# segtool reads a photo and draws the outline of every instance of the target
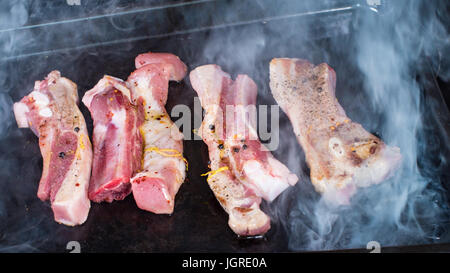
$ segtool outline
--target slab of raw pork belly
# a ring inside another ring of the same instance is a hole
[[[310,168],[310,174],[311,180],[317,191],[323,193],[326,199],[338,204],[348,204],[351,196],[356,192],[357,188],[379,183],[390,176],[401,163],[401,156],[399,148],[387,146],[383,141],[368,132],[359,124],[350,120],[335,97],[335,89],[336,75],[334,70],[325,63],[315,66],[306,60],[298,59],[279,58],[271,60],[270,67],[270,87],[276,101],[289,117],[298,140],[305,152],[307,162]]]
[[[75,83],[61,76],[59,71],[53,71],[42,81],[36,81],[34,90],[20,101],[14,104],[14,112],[18,126],[22,128],[29,127],[39,138],[39,144],[43,160],[43,171],[37,194],[42,201],[50,199],[55,221],[70,226],[82,224],[87,218],[90,207],[90,202],[88,198],[88,188],[91,171],[92,155],[92,150],[84,118],[77,105],[78,101],[77,87]]]
[[[209,185],[224,208],[230,215],[230,225],[236,233],[261,234],[267,231],[270,227],[270,220],[259,208],[260,196],[270,201],[275,198],[290,185],[294,185],[298,179],[296,175],[291,173],[284,165],[274,158],[270,152],[259,142],[254,125],[256,118],[256,104],[257,86],[247,75],[239,75],[235,82],[217,65],[206,65],[198,67],[190,73],[191,84],[199,96],[202,106],[205,110],[206,114],[199,132],[209,149],[212,172],[208,180]],[[223,201],[221,191],[228,186],[233,188],[233,194],[227,195],[229,200]],[[242,195],[253,200],[250,207],[246,202],[242,203]],[[240,226],[245,228],[237,229],[232,226],[236,219],[242,222]],[[218,187],[216,181],[218,176],[224,177],[221,181],[222,187]],[[238,218],[232,213],[240,215]]]
[[[142,160],[142,171],[136,174],[132,179],[132,192],[138,207],[144,210],[160,214],[169,214],[173,213],[175,196],[185,179],[187,163],[183,156],[183,136],[166,111],[165,106],[167,100],[169,81],[179,81],[183,79],[188,68],[177,56],[167,53],[147,53],[136,56],[136,70],[127,79],[132,92],[132,97],[135,104],[143,106],[145,119],[140,129],[144,142],[144,152]]]
[[[199,133],[208,147],[210,162],[210,168],[217,171],[209,174],[207,182],[220,204],[229,216],[228,224],[235,233],[242,236],[252,236],[261,235],[267,232],[270,228],[270,219],[260,208],[261,198],[254,191],[247,187],[237,179],[227,164],[222,160],[222,151],[218,148],[221,143],[209,128],[209,124],[215,124],[216,116],[213,110],[206,113],[203,123],[199,130]]]
[[[131,191],[130,179],[141,167],[142,145],[142,138],[139,131],[139,128],[143,121],[143,114],[141,106],[133,106],[131,98],[131,93],[126,83],[120,79],[109,76],[104,76],[93,89],[89,90],[84,96],[82,101],[90,111],[94,122],[93,136],[94,156],[92,174],[89,189],[89,197],[92,201],[99,202],[105,201],[110,202],[124,199]]]
[[[223,157],[229,160],[231,169],[236,177],[254,190],[256,194],[269,201],[273,200],[288,187],[295,184],[298,180],[297,176],[293,174],[281,163],[260,143],[255,129],[257,85],[247,75],[238,75],[234,83],[228,74],[222,71],[218,65],[206,65],[197,68],[191,72],[190,77],[193,88],[198,94],[203,107],[207,112],[214,108],[217,112],[216,123],[209,125],[221,143]]]

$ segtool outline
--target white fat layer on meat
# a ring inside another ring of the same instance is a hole
[[[51,117],[53,113],[49,107],[46,107],[49,105],[50,101],[47,95],[42,93],[38,91],[32,91],[28,96],[34,100],[33,104],[39,109],[39,115],[43,117]],[[25,103],[19,102],[15,103],[13,108],[17,124],[19,128],[25,128],[29,127],[28,120],[26,115],[29,111],[28,107]]]
[[[52,146],[51,143],[53,143],[55,138],[56,133],[55,130],[49,130],[46,139],[45,137],[44,145],[40,145],[40,147],[43,159],[43,169],[42,178],[44,178],[48,177],[49,173],[51,170],[50,165],[50,161],[52,152],[51,150]],[[40,132],[36,132],[38,133],[37,136]]]
[[[164,176],[162,175],[162,171],[169,165],[174,165],[178,171],[176,175],[177,180],[180,184],[184,181],[185,175],[185,164],[183,160],[178,157],[170,157],[164,156],[153,151],[146,151],[144,157],[144,163],[143,167],[144,171],[137,174],[132,178],[132,182],[137,179],[143,177],[147,177],[158,178],[164,180]]]
[[[154,99],[153,94],[153,86],[148,86],[148,80],[144,77],[139,77],[137,80],[137,85],[135,89],[138,95],[137,97],[142,97],[144,100],[144,110],[147,111],[149,106],[150,106],[152,111],[162,112],[161,113],[165,112],[164,108]]]
[[[198,130],[198,134],[201,138],[202,136],[202,131],[205,130],[210,130],[209,127],[210,124],[215,124],[216,122],[216,117],[221,116],[222,116],[221,109],[219,105],[217,104],[210,104],[212,105],[207,105],[202,107],[205,109],[205,115],[202,123],[199,129]],[[215,130],[218,135],[220,135],[223,133],[219,130],[223,130],[223,126],[222,125],[220,126],[216,126]]]
[[[19,102],[15,103],[14,102],[13,109],[15,117],[17,123],[19,128],[25,128],[29,127],[28,120],[26,114],[27,113],[29,112],[29,108],[28,107],[25,103]]]
[[[47,95],[42,93],[38,91],[32,91],[30,94],[31,98],[32,96],[35,101],[34,100],[34,104],[38,107],[41,108],[47,106],[50,102],[50,101]]]
[[[94,88],[90,90],[85,93],[82,99],[82,102],[89,108],[94,97],[98,94],[104,91],[109,83],[105,78],[104,76],[104,78],[100,80]]]
[[[124,125],[126,120],[126,110],[122,108],[118,111],[116,110],[112,111],[113,117],[112,115],[111,122],[111,123],[115,125],[118,128],[123,128]]]
[[[183,151],[179,151],[178,141],[173,138],[177,136],[176,134],[180,134],[178,139],[182,140],[182,134],[166,114],[159,119],[150,119],[145,121],[140,130],[144,133],[144,143],[145,143],[144,152],[143,169],[149,171],[137,174],[133,179],[144,176],[157,177],[163,179],[160,172],[169,165],[173,164],[177,167],[179,179],[181,183],[185,177],[185,163],[182,158],[178,156],[174,157],[162,155],[156,151],[149,150],[145,151],[145,149],[155,148],[160,149],[176,149],[181,155]],[[153,110],[151,115],[158,115]],[[173,154],[173,152],[166,152],[169,154]],[[158,113],[162,115],[164,113]]]
[[[266,172],[266,168],[259,162],[255,160],[250,160],[245,163],[243,169],[245,175],[252,188],[256,188],[257,195],[258,195],[269,201],[273,201],[278,195],[286,189],[290,185],[287,183],[285,183],[285,177],[278,177]]]
[[[154,168],[155,170],[144,171],[136,174],[131,180],[131,182],[132,182],[137,179],[143,177],[149,177],[163,179],[163,177],[160,173],[159,170],[161,170],[163,166],[165,165],[161,164],[160,159],[156,159],[158,160],[149,161],[155,163]]]
[[[228,153],[234,174],[240,179],[245,181],[258,195],[271,202],[288,187],[295,184],[298,180],[297,176],[291,173],[286,166],[274,158],[263,144],[260,145],[260,150],[267,153],[267,164],[263,165],[259,160],[250,160],[245,162],[243,168],[244,177],[238,173],[232,150],[228,148]],[[238,104],[237,119],[235,122],[239,127],[241,135],[249,134],[246,136],[252,139],[258,139],[257,134],[249,120],[251,113],[245,110],[245,108]],[[227,140],[226,142],[228,147],[233,146],[233,140]]]
[[[43,117],[51,117],[53,113],[52,112],[50,108],[48,107],[46,107],[44,108],[39,111],[39,115]]]
[[[87,196],[91,169],[92,157],[92,151],[84,121],[78,126],[80,130],[77,149],[75,153],[75,157],[55,197],[55,199],[52,203],[52,208],[62,210],[69,216],[59,219],[54,219],[58,222],[68,225],[74,225],[83,223],[87,218],[90,206],[90,202]]]
[[[169,165],[173,165],[177,166],[177,170],[179,170],[178,175],[181,175],[180,182],[184,180],[184,176],[185,164],[181,158],[177,157],[168,157],[160,154],[154,151],[145,152],[143,169],[148,170],[144,176],[148,176],[155,177],[163,179],[164,178],[160,172]],[[139,173],[136,177],[141,177],[143,173]]]
[[[154,160],[155,161],[151,161],[156,164],[155,166],[155,170],[153,170],[149,171],[149,170],[138,173],[131,179],[131,183],[132,182],[137,179],[143,177],[150,177],[162,179],[165,178],[160,174],[159,170],[161,170],[161,166],[163,166],[164,165],[160,164],[160,159]]]
[[[159,147],[172,148],[172,146],[176,145],[176,140],[182,140],[183,135],[176,126],[170,119],[166,114],[160,113],[162,114],[152,114],[152,115],[161,117],[158,121],[155,117],[145,121],[141,128],[144,133],[144,140],[147,148],[155,146]],[[165,116],[159,116],[163,114]]]
[[[100,124],[96,124],[93,130],[94,130],[94,134],[93,134],[95,137],[95,143],[101,143],[105,138],[105,136],[107,132],[107,126],[99,123]]]

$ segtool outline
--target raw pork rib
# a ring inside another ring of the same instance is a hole
[[[199,131],[204,141],[208,146],[210,162],[210,168],[217,171],[208,176],[207,182],[220,204],[229,215],[229,219],[228,223],[230,227],[236,234],[244,236],[252,236],[266,233],[270,228],[270,218],[260,209],[261,197],[257,196],[254,192],[239,181],[234,175],[226,163],[222,160],[223,152],[218,148],[221,143],[208,127],[207,124],[215,124],[216,118],[213,112],[207,112]]]
[[[187,70],[185,65],[176,55],[165,53],[147,53],[136,56],[136,70],[129,76],[128,81],[132,94],[134,104],[143,106],[145,119],[143,124],[140,128],[144,141],[144,154],[142,160],[142,171],[136,174],[131,180],[133,196],[139,208],[159,214],[172,214],[174,207],[174,198],[185,178],[186,166],[186,161],[183,157],[183,136],[176,126],[171,120],[165,109],[168,93],[169,80],[179,81],[183,79]]]
[[[20,128],[30,127],[39,138],[39,144],[43,160],[43,173],[41,178],[37,195],[42,201],[50,199],[55,221],[69,226],[78,225],[84,223],[88,215],[90,204],[87,194],[91,170],[92,156],[92,150],[84,118],[77,105],[78,101],[77,87],[75,83],[61,76],[59,71],[52,71],[45,80],[36,82],[33,91],[19,102],[14,104],[14,111],[17,123]]]
[[[235,233],[242,235],[255,235],[265,233],[270,227],[270,218],[259,209],[261,198],[271,201],[275,198],[290,185],[294,185],[298,179],[296,175],[291,173],[284,165],[274,158],[270,152],[259,142],[254,125],[256,118],[256,104],[257,86],[247,75],[239,75],[235,82],[217,65],[205,65],[197,68],[190,73],[191,84],[199,96],[202,106],[205,110],[206,114],[199,131],[209,150],[212,171],[207,181],[222,206],[229,214],[229,224]]]
[[[270,64],[270,85],[274,98],[290,119],[295,133],[305,153],[307,162],[311,170],[310,178],[317,191],[323,193],[326,199],[338,204],[348,204],[351,196],[356,192],[357,187],[366,187],[370,185],[379,183],[390,176],[400,164],[401,156],[399,148],[387,146],[378,138],[364,130],[360,124],[351,121],[335,97],[335,88],[336,76],[334,70],[325,63],[315,66],[305,60],[281,58],[272,60]]]
[[[130,178],[141,168],[142,145],[142,139],[139,130],[139,128],[143,121],[142,107],[137,107],[131,104],[131,94],[125,82],[120,79],[109,76],[105,76],[99,81],[96,86],[85,94],[82,101],[88,108],[94,121],[93,139],[94,149],[94,158],[92,174],[89,190],[89,197],[92,201],[99,202],[105,201],[110,202],[124,199],[131,191]]]

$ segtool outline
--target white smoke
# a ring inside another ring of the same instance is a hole
[[[404,165],[394,178],[377,186],[362,190],[353,198],[351,206],[335,208],[326,205],[312,187],[302,151],[296,140],[286,116],[280,113],[280,148],[273,152],[275,156],[299,176],[300,181],[295,188],[287,191],[270,206],[275,231],[282,227],[287,235],[290,250],[316,250],[364,247],[370,241],[378,241],[382,246],[442,242],[450,241],[449,217],[440,175],[448,165],[448,139],[439,137],[435,128],[440,126],[436,116],[431,114],[433,103],[425,98],[426,90],[415,76],[424,74],[432,67],[444,81],[450,79],[449,65],[448,4],[444,1],[370,1],[382,4],[370,10],[365,0],[343,1],[216,1],[196,1],[199,5],[170,3],[183,12],[164,13],[150,8],[136,14],[122,1],[109,1],[109,7],[98,5],[90,11],[93,1],[81,1],[81,5],[70,6],[71,10],[59,13],[45,8],[29,11],[34,2],[22,0],[0,3],[0,59],[25,58],[37,50],[39,57],[18,73],[11,73],[15,67],[11,63],[0,61],[0,149],[0,173],[9,183],[0,194],[0,218],[9,220],[0,222],[0,251],[37,251],[44,242],[41,237],[49,236],[54,229],[50,213],[46,216],[36,213],[45,209],[46,204],[36,200],[36,188],[19,185],[17,181],[33,182],[41,171],[37,141],[18,147],[12,143],[21,134],[33,134],[17,130],[11,109],[12,102],[29,91],[21,88],[43,78],[50,70],[60,68],[47,66],[56,60],[65,61],[63,74],[74,80],[85,90],[93,86],[83,86],[87,66],[98,66],[98,56],[103,56],[94,47],[117,43],[105,65],[97,68],[98,78],[115,70],[110,65],[124,66],[123,75],[113,75],[125,78],[133,68],[133,60],[121,60],[124,50],[135,50],[133,42],[153,37],[172,38],[167,32],[186,34],[182,39],[175,38],[168,48],[159,48],[156,42],[140,49],[156,48],[161,51],[179,49],[190,68],[209,63],[216,63],[235,78],[236,74],[247,74],[258,84],[258,104],[275,105],[268,86],[269,60],[275,57],[291,57],[307,59],[314,63],[327,62],[337,71],[337,96],[349,116],[369,131],[377,133],[387,144],[400,146],[404,159]],[[62,24],[45,26],[40,32],[29,26],[33,20],[39,23],[67,20]],[[21,149],[26,149],[38,157],[14,158]],[[86,9],[89,19],[76,19],[76,9]],[[130,33],[137,28],[143,30],[139,37],[133,37]],[[54,51],[62,54],[47,63],[46,54],[51,58]],[[115,12],[120,16],[102,17],[101,15]],[[191,100],[180,95],[177,102]],[[209,9],[198,9],[203,2]],[[14,237],[24,239],[15,242]],[[194,35],[205,31],[205,35]]]
[[[435,57],[436,51],[448,47],[448,33],[435,15],[440,3],[420,1],[391,1],[378,8],[378,12],[362,11],[353,38],[347,48],[356,50],[348,53],[353,55],[363,81],[364,100],[359,100],[359,111],[366,109],[373,111],[372,115],[350,116],[367,128],[375,130],[387,144],[400,147],[404,161],[402,167],[393,178],[377,186],[362,190],[353,198],[351,207],[328,207],[322,200],[314,201],[298,199],[297,204],[290,212],[286,224],[290,239],[290,248],[297,250],[306,249],[315,250],[349,248],[364,248],[369,241],[377,241],[383,246],[418,244],[441,242],[448,240],[448,227],[449,219],[447,201],[442,193],[442,187],[439,174],[447,164],[443,159],[438,165],[431,163],[436,157],[441,159],[449,147],[446,138],[439,148],[439,143],[424,144],[426,128],[437,121],[425,119],[423,110],[431,106],[425,104],[423,88],[416,79],[418,74],[423,76],[431,67],[426,65],[421,58]],[[345,75],[336,70],[338,81],[352,81],[352,78],[341,78]],[[337,93],[345,97],[346,90],[339,90],[339,83]],[[419,167],[418,162],[427,170],[425,175]],[[437,154],[432,154],[436,149],[438,144]]]

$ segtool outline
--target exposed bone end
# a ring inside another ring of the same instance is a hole
[[[340,158],[344,156],[345,156],[345,150],[344,146],[342,142],[339,138],[333,137],[331,139],[330,137],[328,144],[330,153],[335,157]]]
[[[19,102],[15,103],[14,102],[13,109],[15,117],[17,123],[19,128],[27,128],[29,127],[28,120],[26,114],[29,110],[28,106],[25,103]]]
[[[250,208],[244,208],[236,207],[231,210],[229,214],[229,219],[228,223],[231,229],[237,234],[243,236],[253,236],[265,234],[270,228],[270,218],[262,211],[261,211],[255,202]]]

